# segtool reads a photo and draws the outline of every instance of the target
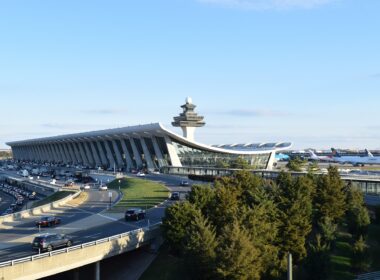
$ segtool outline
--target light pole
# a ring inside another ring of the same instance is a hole
[[[120,188],[121,181],[120,178],[118,181],[119,185],[119,193],[120,191],[121,186]]]

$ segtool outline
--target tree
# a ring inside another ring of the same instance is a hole
[[[276,200],[279,210],[279,221],[280,225],[279,230],[279,241],[283,257],[289,252],[293,255],[295,263],[299,262],[301,260],[307,255],[306,246],[306,240],[312,229],[312,206],[314,183],[311,179],[305,176],[297,178],[293,178],[290,173],[281,173],[277,179],[278,188],[276,195]]]
[[[316,224],[322,221],[326,217],[330,218],[334,223],[338,223],[342,218],[346,211],[346,196],[344,192],[344,184],[340,177],[339,173],[336,167],[330,166],[328,169],[328,174],[319,176],[317,183],[316,194],[315,198],[316,218]]]
[[[240,169],[247,169],[251,168],[251,167],[248,161],[241,157],[237,157],[236,159],[231,162],[231,165],[230,163],[231,168]]]
[[[216,238],[216,234],[214,228],[202,214],[199,210],[191,223],[187,237],[188,239],[185,250],[186,250],[186,257],[190,270],[195,275],[202,275],[203,278],[206,279],[212,278],[215,274],[215,269],[216,249],[218,245]]]
[[[317,162],[315,161],[311,163],[308,167],[308,171],[309,173],[313,173],[319,171],[320,171],[320,169]]]
[[[369,271],[370,265],[370,257],[368,249],[368,247],[365,242],[365,241],[361,235],[358,240],[354,243],[353,247],[351,263],[353,270],[358,273],[365,272]]]
[[[260,279],[264,270],[263,261],[260,257],[260,250],[255,246],[250,234],[247,230],[242,227],[236,221],[231,224],[227,224],[224,228],[220,237],[219,238],[219,246],[217,249],[218,260],[216,266],[217,279],[239,280],[250,279]]]
[[[192,204],[198,209],[200,209],[204,216],[209,216],[212,206],[215,194],[215,192],[213,188],[212,189],[210,185],[193,185],[188,195],[188,201]]]
[[[308,257],[304,260],[303,270],[301,274],[305,274],[299,279],[319,280],[323,280],[328,279],[331,270],[330,249],[329,245],[323,242],[321,235],[317,234],[314,242],[309,245],[309,252]]]
[[[188,239],[188,230],[191,225],[191,223],[194,219],[194,217],[198,214],[195,206],[188,202],[182,203],[176,203],[169,207],[165,211],[165,216],[162,223],[163,235],[170,245],[171,249],[176,253],[180,254],[186,246],[186,243]]]
[[[364,204],[364,198],[363,194],[359,189],[355,188],[350,185],[347,190],[346,197],[347,210],[346,217],[347,224],[349,232],[357,237],[361,235],[365,235],[367,232],[368,226],[370,223],[370,219],[368,211]]]
[[[297,172],[302,171],[303,166],[306,164],[306,161],[305,161],[298,157],[295,157],[297,158],[292,159],[287,163],[286,167],[291,171],[293,171]]]

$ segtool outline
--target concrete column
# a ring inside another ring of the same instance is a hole
[[[114,139],[112,140],[111,140],[113,147],[113,148],[115,152],[116,158],[118,165],[119,169],[120,168],[124,166],[124,162],[123,160],[121,151],[119,149],[115,139]]]
[[[158,160],[159,166],[160,167],[162,167],[166,165],[166,163],[163,156],[158,144],[158,143],[156,139],[157,138],[153,136],[151,139],[152,139],[153,145],[155,152],[156,155]]]
[[[52,143],[52,146],[55,151],[55,152],[57,156],[58,162],[64,162],[65,160],[64,161],[64,157],[63,155],[59,149],[58,145],[56,144],[58,143]]]
[[[77,160],[75,156],[74,151],[72,147],[70,142],[65,142],[66,149],[67,149],[69,153],[73,164],[77,162]]]
[[[41,147],[40,145],[42,152],[43,150],[44,157],[46,162],[49,162],[50,160],[50,155],[45,144],[41,144]]]
[[[178,167],[182,167],[182,165],[179,158],[176,150],[170,138],[166,136],[164,137],[166,142],[169,155],[171,160],[172,166]]]
[[[40,143],[39,145],[38,143],[37,148],[41,156],[41,160],[42,162],[46,161],[46,157],[45,153],[42,149]]]
[[[89,166],[90,164],[89,160],[87,158],[84,150],[81,141],[78,140],[76,143],[77,144],[79,148],[80,154],[83,160],[83,164]]]
[[[71,141],[67,143],[68,148],[72,157],[74,160],[73,164],[78,164],[79,162],[79,155],[77,153],[76,148]]]
[[[32,157],[32,153],[29,144],[27,147],[26,145],[27,160],[31,161],[33,156]]]
[[[96,143],[99,151],[102,164],[103,165],[107,166],[108,164],[108,162],[104,151],[100,142],[101,141],[97,141]]]
[[[148,170],[154,170],[155,168],[152,158],[152,157],[147,146],[144,138],[140,138],[140,142],[141,142],[144,154],[145,159],[147,163]]]
[[[53,152],[55,155],[55,160],[56,162],[60,162],[62,161],[61,156],[59,152],[56,147],[55,143],[51,143],[51,145]]]
[[[39,160],[39,156],[36,149],[35,145],[32,144],[31,147],[32,152],[33,156],[32,160],[36,162]]]
[[[47,144],[48,151],[49,149],[52,156],[52,162],[57,162],[58,160],[57,161],[57,156],[53,148],[51,143]]]
[[[66,156],[68,160],[68,163],[73,163],[74,161],[74,159],[73,159],[71,154],[69,150],[66,142],[62,142],[62,146],[64,151],[65,151]]]
[[[95,263],[95,279],[93,280],[100,280],[100,263],[99,261]]]
[[[81,152],[78,146],[76,141],[74,141],[70,144],[72,144],[74,152],[75,152],[75,155],[78,161],[78,163],[83,164],[84,164],[84,160],[82,156]]]
[[[115,164],[115,162],[114,158],[112,154],[112,152],[109,145],[108,146],[108,142],[107,140],[103,140],[103,142],[105,146],[108,160],[109,160],[109,167],[113,168]]]
[[[60,142],[56,145],[58,145],[59,150],[61,153],[64,159],[65,164],[68,164],[70,162],[70,158],[68,154],[67,154],[64,145],[63,147],[63,142]]]
[[[56,144],[63,158],[63,162],[66,164],[68,164],[70,161],[67,155],[66,156],[66,152],[63,147],[63,145],[61,142]]]
[[[132,148],[137,167],[137,168],[141,168],[143,164],[140,153],[139,152],[137,148],[133,138],[129,138],[130,143]]]
[[[273,168],[273,167],[275,160],[275,152],[274,152],[270,153],[270,154],[266,169],[268,170],[272,170]]]
[[[134,165],[133,163],[131,155],[130,155],[127,147],[125,141],[129,141],[127,140],[125,140],[121,138],[122,139],[119,139],[120,142],[124,153],[126,157],[127,165],[127,169],[131,169],[136,167]]]
[[[96,165],[97,167],[98,165],[98,167],[102,165],[101,163],[100,156],[99,156],[95,147],[95,145],[93,141],[91,141],[89,142],[91,149]]]
[[[96,165],[95,161],[89,147],[89,142],[85,141],[82,142],[82,143],[84,147],[87,158],[90,164],[90,166],[95,167]]]

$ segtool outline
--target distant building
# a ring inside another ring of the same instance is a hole
[[[211,146],[199,143],[194,140],[195,128],[205,126],[204,118],[195,113],[195,106],[192,102],[191,98],[187,98],[185,104],[181,106],[183,111],[179,116],[174,117],[173,126],[181,127],[183,131],[183,137],[170,131],[159,123],[80,133],[13,142],[6,143],[12,148],[14,160],[23,161],[46,162],[69,164],[79,164],[90,167],[116,168],[126,170],[146,168],[150,170],[159,169],[165,167],[216,167],[221,163],[230,164],[238,158],[244,158],[252,168],[261,169],[271,169],[275,159],[275,152],[288,149],[292,143],[254,143]]]

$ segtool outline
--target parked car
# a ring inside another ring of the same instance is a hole
[[[108,190],[108,187],[105,185],[101,185],[99,188],[100,191],[104,191]]]
[[[180,186],[189,186],[189,182],[185,180],[183,180],[180,182]]]
[[[53,216],[44,216],[43,218],[42,216],[40,220],[35,222],[36,226],[47,227],[56,225],[61,223],[61,219]]]
[[[140,208],[129,208],[125,213],[125,220],[127,221],[132,220],[137,221],[141,219],[144,219],[146,214],[145,211]]]
[[[49,251],[49,252],[57,248],[64,247],[69,247],[73,244],[73,240],[69,237],[63,234],[49,233],[47,233],[42,235],[35,237],[32,243],[32,249],[36,250],[40,249],[42,251]]]
[[[138,177],[144,177],[147,175],[143,172],[139,172],[135,175]]]
[[[170,198],[172,199],[170,200],[180,200],[180,193],[178,192],[174,192],[172,193]]]

